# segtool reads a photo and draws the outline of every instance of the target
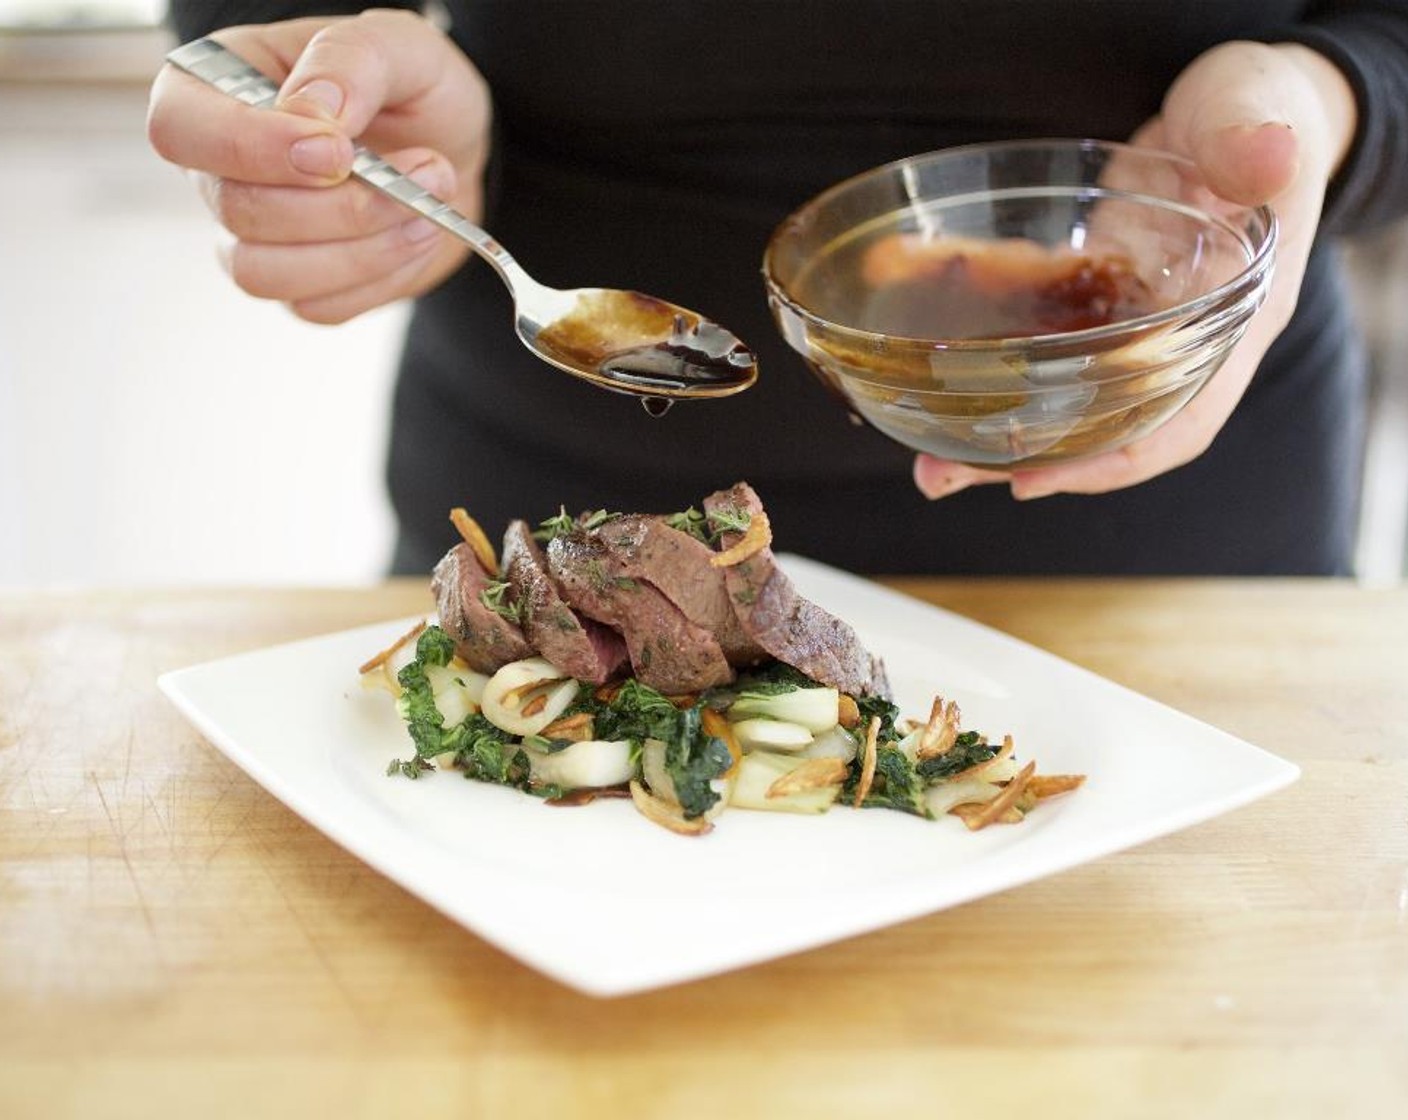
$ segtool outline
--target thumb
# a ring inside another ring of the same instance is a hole
[[[401,10],[373,10],[357,16],[333,21],[308,40],[283,83],[278,107],[289,112],[335,122],[350,137],[360,136],[383,108],[402,106],[425,94],[437,81],[443,46],[440,33],[420,16]]]
[[[1277,50],[1262,43],[1237,42],[1220,45],[1196,59],[1177,79],[1165,98],[1162,114],[1168,146],[1195,161],[1211,189],[1222,198],[1243,205],[1256,205],[1271,201],[1295,183],[1303,156],[1297,116],[1301,76]]]

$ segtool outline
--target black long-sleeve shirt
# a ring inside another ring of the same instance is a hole
[[[396,569],[423,573],[454,537],[445,512],[463,504],[487,527],[588,508],[676,511],[741,478],[751,481],[768,506],[778,546],[870,573],[1347,573],[1351,561],[1363,440],[1366,375],[1328,239],[1374,227],[1408,210],[1408,2],[1269,0],[1087,0],[1059,5],[1018,0],[772,0],[763,4],[725,0],[450,0],[451,34],[489,81],[496,112],[484,223],[532,273],[553,286],[601,285],[645,290],[705,312],[743,336],[761,357],[759,386],[727,401],[678,408],[654,421],[636,403],[565,378],[525,352],[512,333],[509,297],[490,269],[473,261],[416,305],[397,382],[388,479],[401,527]],[[1139,486],[1100,496],[1061,495],[1019,504],[1001,486],[978,487],[930,504],[910,484],[911,454],[868,429],[854,427],[776,334],[763,295],[758,266],[768,236],[786,214],[829,184],[892,159],[961,143],[1043,135],[1124,139],[1155,112],[1176,74],[1207,48],[1230,39],[1303,42],[1325,54],[1347,74],[1359,100],[1359,133],[1332,188],[1296,313],[1213,446],[1193,463]],[[172,19],[183,39],[229,24],[369,6],[294,0],[175,0]]]

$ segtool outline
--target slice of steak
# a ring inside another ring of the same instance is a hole
[[[848,624],[800,595],[788,576],[778,566],[770,547],[763,548],[748,558],[723,569],[730,600],[744,630],[773,657],[800,670],[813,679],[854,695],[890,694],[882,663],[868,652]],[[740,483],[729,489],[717,492],[704,500],[706,514],[753,517],[764,512],[760,499],[747,483]],[[720,538],[724,548],[730,547],[741,539],[742,532],[725,531]]]
[[[730,665],[737,667],[755,666],[770,656],[744,629],[730,603],[723,570],[711,565],[712,550],[694,536],[671,527],[662,518],[646,515],[628,515],[612,520],[595,531],[611,550],[623,576],[649,583],[684,614],[691,623],[713,634]]]
[[[515,601],[520,610],[522,631],[530,645],[563,673],[594,684],[600,684],[612,678],[627,662],[627,649],[619,634],[600,623],[579,617],[562,597],[548,572],[546,557],[526,522],[516,519],[509,525],[504,538],[502,569],[513,588]]]
[[[690,622],[678,608],[647,582],[625,574],[612,549],[598,534],[579,529],[553,538],[546,550],[548,569],[568,603],[577,611],[619,631],[625,640],[634,675],[645,684],[667,694],[687,693],[731,682],[735,675],[712,633]]]
[[[457,653],[477,672],[492,673],[509,662],[532,656],[534,652],[518,625],[481,602],[481,593],[492,580],[467,543],[455,545],[437,564],[432,574],[432,590],[436,600],[440,625],[455,642]]]

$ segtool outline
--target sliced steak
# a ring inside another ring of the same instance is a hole
[[[509,662],[532,656],[534,651],[517,625],[484,604],[479,596],[491,580],[467,543],[461,543],[452,548],[436,565],[432,578],[432,590],[436,600],[440,625],[455,642],[457,653],[477,672],[492,673]]]
[[[508,526],[503,543],[503,571],[512,586],[516,602],[521,612],[522,632],[533,648],[563,673],[594,684],[604,683],[627,663],[627,651],[624,641],[614,630],[590,619],[581,619],[564,600],[548,573],[546,557],[526,522],[516,519]]]
[[[615,519],[595,531],[598,537],[608,545],[623,576],[647,582],[678,608],[691,623],[713,634],[730,665],[745,668],[767,660],[770,655],[746,633],[731,605],[723,570],[711,565],[712,549],[693,536],[668,526],[662,518],[646,515],[629,515]]]
[[[546,550],[548,569],[568,603],[579,612],[619,631],[625,640],[634,675],[643,683],[667,694],[686,693],[731,682],[735,675],[712,633],[690,622],[674,604],[647,582],[624,573],[616,554],[597,533],[578,530],[553,538]]]
[[[813,679],[854,695],[877,694],[889,696],[889,688],[882,664],[863,647],[851,626],[800,595],[791,581],[779,568],[770,547],[765,547],[748,558],[724,569],[730,600],[744,630],[773,657],[800,670]],[[740,483],[727,490],[717,492],[704,500],[705,512],[756,515],[764,512],[760,499],[747,483]],[[725,532],[720,539],[725,548],[734,545],[743,535],[738,532]]]

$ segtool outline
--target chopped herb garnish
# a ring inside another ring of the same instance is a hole
[[[705,514],[691,506],[686,510],[669,515],[663,519],[665,524],[669,527],[685,533],[706,544],[712,544]]]
[[[573,517],[566,512],[565,506],[560,506],[558,514],[542,521],[533,533],[535,539],[542,542],[550,541],[575,530],[593,530],[621,517],[622,514],[601,509],[585,512],[577,517]]]
[[[539,541],[546,542],[568,533],[576,528],[576,520],[566,513],[565,506],[561,506],[556,516],[543,520],[533,534],[534,538]]]
[[[733,506],[728,506],[708,512],[707,517],[712,533],[716,536],[724,532],[746,532],[752,520],[752,515],[748,510]]]
[[[593,530],[613,520],[619,519],[623,515],[617,512],[610,512],[600,509],[583,514],[578,520],[579,527],[588,531]]]
[[[496,580],[486,584],[479,594],[479,600],[485,607],[517,625],[524,621],[524,603],[513,599],[511,595],[513,589],[511,583],[505,580]]]

